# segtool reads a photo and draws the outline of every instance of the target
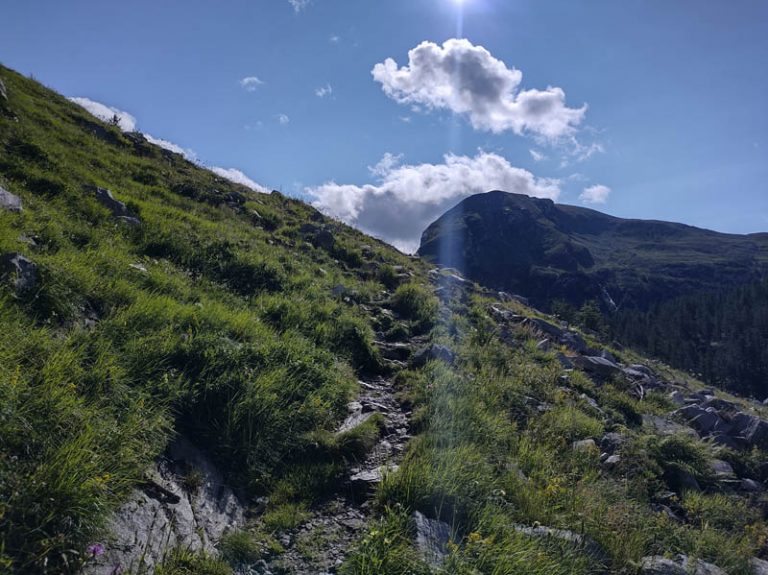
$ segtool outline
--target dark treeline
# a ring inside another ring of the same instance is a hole
[[[608,328],[612,337],[625,344],[646,352],[668,362],[672,365],[699,375],[708,383],[755,396],[762,399],[768,396],[768,280],[763,282],[717,293],[706,293],[682,297],[656,305],[646,312],[631,310],[622,311],[612,317]]]

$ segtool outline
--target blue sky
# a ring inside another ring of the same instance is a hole
[[[412,250],[424,225],[467,194],[504,185],[509,189],[591,206],[619,216],[673,220],[733,233],[768,231],[768,3],[760,0],[708,1],[678,0],[551,0],[323,0],[149,1],[115,2],[39,0],[5,3],[0,41],[0,61],[71,97],[82,97],[126,111],[136,118],[138,129],[191,150],[205,165],[239,169],[264,187],[304,197],[349,222]],[[439,75],[460,61],[462,79]],[[535,100],[526,113],[526,97]]]

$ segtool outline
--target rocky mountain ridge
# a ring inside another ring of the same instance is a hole
[[[489,286],[523,295],[545,308],[558,298],[578,307],[588,300],[598,300],[608,310],[624,307],[645,309],[651,304],[698,291],[715,290],[756,281],[768,275],[768,234],[737,235],[720,233],[671,222],[621,219],[587,208],[556,204],[550,200],[497,191],[468,197],[435,221],[424,232],[418,253],[429,261],[456,268],[469,278]]]

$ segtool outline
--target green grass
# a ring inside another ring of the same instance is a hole
[[[181,548],[170,551],[155,571],[155,575],[232,575],[232,569],[224,562],[201,552],[194,552]]]
[[[0,67],[9,95],[9,114],[0,114],[0,185],[23,198],[23,213],[0,213],[0,253],[21,252],[39,266],[35,290],[18,295],[5,280],[0,287],[0,557],[19,573],[74,573],[86,546],[101,537],[105,518],[125,499],[173,434],[182,432],[213,456],[231,483],[253,496],[277,491],[310,499],[324,492],[351,461],[370,445],[371,432],[348,437],[345,445],[319,452],[315,437],[333,432],[355,394],[357,373],[381,370],[369,314],[360,306],[381,297],[380,266],[403,266],[419,274],[424,269],[385,245],[326,218],[307,205],[278,194],[256,194],[147,143],[137,142],[38,84]],[[110,189],[143,222],[137,228],[118,223],[94,198],[93,184]],[[302,226],[309,221],[330,229],[335,239],[330,249],[309,245]],[[356,294],[355,300],[333,297],[332,288],[341,283]],[[226,198],[238,193],[246,202],[230,205]]]
[[[751,508],[744,497],[688,493],[681,502],[688,512],[687,522],[679,524],[650,508],[650,496],[669,489],[668,471],[678,465],[691,473],[705,487],[712,486],[709,461],[717,455],[710,446],[683,436],[659,437],[644,431],[637,423],[642,413],[659,413],[660,401],[642,402],[629,398],[620,381],[598,387],[583,374],[575,371],[564,381],[554,355],[530,352],[531,333],[524,327],[515,327],[516,347],[502,345],[493,326],[485,320],[488,301],[481,298],[467,306],[457,299],[445,301],[450,324],[438,324],[434,334],[458,352],[459,362],[452,369],[439,362],[429,364],[424,372],[402,372],[396,380],[401,392],[414,406],[414,422],[421,433],[412,443],[398,472],[387,476],[378,493],[379,509],[417,510],[448,523],[458,536],[445,569],[452,573],[592,573],[598,565],[567,544],[526,537],[514,530],[514,524],[545,525],[587,535],[605,550],[611,572],[634,572],[642,556],[680,552],[716,563],[730,573],[749,573],[746,560],[758,553],[765,541],[766,525],[762,512]],[[598,452],[575,452],[571,442],[589,438],[599,441],[605,431],[618,431],[625,437],[620,467],[609,473],[599,465]],[[360,548],[370,561],[385,561],[388,556],[369,542]],[[581,398],[582,392],[599,400],[602,414]],[[732,459],[745,468],[754,465],[750,457],[733,455]],[[349,563],[352,574],[360,571],[361,556]],[[402,523],[396,532],[407,539],[408,526]]]

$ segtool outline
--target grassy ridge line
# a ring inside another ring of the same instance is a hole
[[[23,199],[23,213],[0,212],[0,253],[21,252],[38,266],[35,289],[20,294],[4,281],[0,296],[0,565],[15,573],[62,573],[76,571],[110,511],[124,498],[173,433],[185,433],[215,456],[232,481],[254,495],[267,492],[299,466],[304,476],[332,480],[336,468],[344,465],[343,453],[317,453],[315,435],[333,428],[356,389],[354,370],[380,368],[369,317],[358,303],[384,297],[381,270],[390,282],[392,266],[404,265],[419,275],[419,266],[389,247],[326,218],[307,205],[276,194],[260,195],[224,180],[178,156],[100,122],[64,98],[4,67],[0,71],[10,99],[0,112],[0,184]],[[110,189],[142,223],[136,227],[119,223],[94,197],[93,184]],[[322,481],[295,487],[308,492],[326,488]],[[317,241],[318,229],[331,231],[331,241]],[[332,287],[343,285],[342,295],[333,296]]]

